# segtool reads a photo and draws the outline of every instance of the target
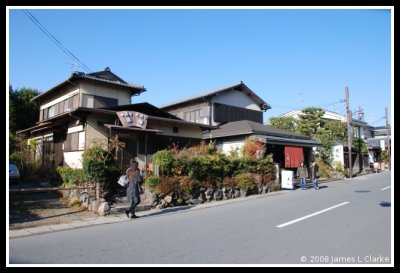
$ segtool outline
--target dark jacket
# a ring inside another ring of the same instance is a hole
[[[313,180],[318,178],[318,172],[319,168],[317,164],[313,165],[311,167],[311,179]]]
[[[141,176],[139,171],[137,171],[137,175],[133,177],[134,176],[129,176],[129,182],[126,189],[127,196],[128,202],[131,202],[132,201],[137,204],[140,203],[140,197],[141,189],[140,189],[142,182],[142,176]]]

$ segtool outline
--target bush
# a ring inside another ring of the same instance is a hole
[[[261,142],[256,139],[252,138],[249,137],[248,139],[247,137],[242,148],[242,153],[244,156],[245,157],[253,159],[260,159],[264,157],[265,149],[265,144]]]
[[[270,182],[269,191],[271,192],[275,191],[279,191],[280,189],[280,183],[278,182],[272,182],[271,184]]]
[[[145,184],[146,188],[153,189],[159,184],[161,180],[160,177],[154,176],[147,176],[145,180]]]
[[[157,185],[155,189],[155,191],[161,198],[166,195],[171,193],[172,192],[178,192],[180,185],[180,181],[178,177],[176,177],[162,176],[161,178],[160,176],[160,181]]]
[[[320,177],[329,177],[329,170],[331,167],[325,163],[324,162],[322,158],[316,156],[315,161],[317,163],[320,175]]]
[[[340,161],[335,161],[334,164],[334,170],[339,172],[343,172],[343,167]]]
[[[173,174],[173,170],[176,164],[176,157],[173,151],[164,149],[164,150],[157,151],[157,152],[153,154],[152,159],[153,164],[158,165],[160,169],[160,171],[162,175],[171,175]]]
[[[235,180],[238,187],[242,190],[246,191],[253,190],[256,186],[255,182],[253,180],[252,174],[250,173],[243,173],[235,176]]]
[[[72,169],[68,167],[59,166],[56,169],[57,174],[60,176],[63,186],[80,186],[84,185],[89,182],[88,181],[89,179],[86,175],[85,171],[82,169]]]
[[[108,190],[111,185],[111,183],[117,181],[120,174],[120,171],[116,165],[113,155],[109,151],[105,150],[98,144],[94,144],[88,149],[84,151],[83,158],[83,169],[86,176],[90,179],[96,182],[100,183],[101,188],[103,191]]]
[[[181,196],[184,195],[191,195],[197,190],[200,188],[200,183],[197,181],[187,176],[180,176],[182,177],[177,177],[179,181],[179,193]]]
[[[227,189],[232,189],[236,187],[236,183],[234,178],[230,177],[225,177],[223,181],[223,186]]]

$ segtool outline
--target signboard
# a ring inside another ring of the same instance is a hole
[[[121,122],[123,127],[138,127],[144,129],[146,129],[147,125],[148,116],[142,113],[133,111],[119,111],[121,112],[117,112],[118,117]]]
[[[293,171],[283,170],[282,169],[281,176],[281,188],[286,189],[294,189],[293,180]]]

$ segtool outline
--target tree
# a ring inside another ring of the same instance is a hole
[[[324,127],[325,127],[325,129],[329,130],[332,138],[334,140],[345,142],[346,142],[348,138],[348,132],[347,134],[348,127],[347,129],[347,124],[339,121],[327,120]]]
[[[39,95],[39,90],[35,89],[23,87],[22,89],[18,90],[13,90],[10,84],[9,91],[9,112],[10,132],[14,133],[18,130],[26,129],[35,125],[38,120],[39,114],[39,104],[35,101],[30,100],[38,95]]]
[[[37,102],[31,102],[31,99],[40,93],[35,89],[27,88],[23,88],[20,90],[14,90],[10,84],[9,89],[9,150],[10,154],[11,154],[18,150],[17,144],[23,139],[15,135],[16,131],[28,128],[35,125],[36,121],[38,120],[39,106]]]
[[[271,117],[269,120],[269,122],[270,126],[281,129],[295,132],[296,130],[296,119],[292,117]]]
[[[325,113],[324,109],[318,108],[310,107],[302,110],[303,114],[299,116],[298,126],[297,127],[297,131],[301,134],[309,136],[314,137],[317,135],[319,129],[325,126],[325,120],[322,119],[322,117]]]

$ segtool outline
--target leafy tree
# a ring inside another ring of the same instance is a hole
[[[355,151],[363,153],[368,153],[368,150],[365,143],[362,138],[353,138],[352,145],[352,147]]]
[[[347,124],[339,121],[327,120],[325,123],[325,129],[330,131],[331,137],[333,140],[342,141],[344,142],[348,140],[348,133]]]
[[[23,87],[22,89],[17,90],[13,90],[12,85],[9,88],[9,112],[10,132],[14,133],[18,130],[26,129],[35,125],[38,120],[39,114],[39,104],[35,101],[30,100],[38,95],[39,95],[39,90],[35,89]]]
[[[297,127],[297,131],[301,134],[313,137],[315,137],[318,132],[320,128],[324,127],[326,121],[322,119],[322,117],[325,113],[324,109],[311,107],[310,108],[306,108],[302,110],[303,114],[299,116],[298,126]]]
[[[269,120],[270,127],[271,126],[277,128],[291,131],[295,132],[296,130],[296,119],[292,117],[271,117]]]
[[[21,137],[16,135],[16,131],[28,128],[34,126],[37,121],[38,121],[39,105],[37,102],[31,102],[31,99],[38,95],[39,95],[39,91],[35,89],[27,88],[23,88],[19,90],[14,90],[10,84],[9,89],[9,151],[10,155],[19,150],[18,143],[22,141]]]
[[[329,129],[321,128],[318,130],[318,134],[313,137],[318,140],[321,144],[321,147],[318,147],[317,150],[321,156],[321,159],[325,162],[331,162],[332,160],[332,149],[334,145],[335,138],[334,138],[332,133]]]

